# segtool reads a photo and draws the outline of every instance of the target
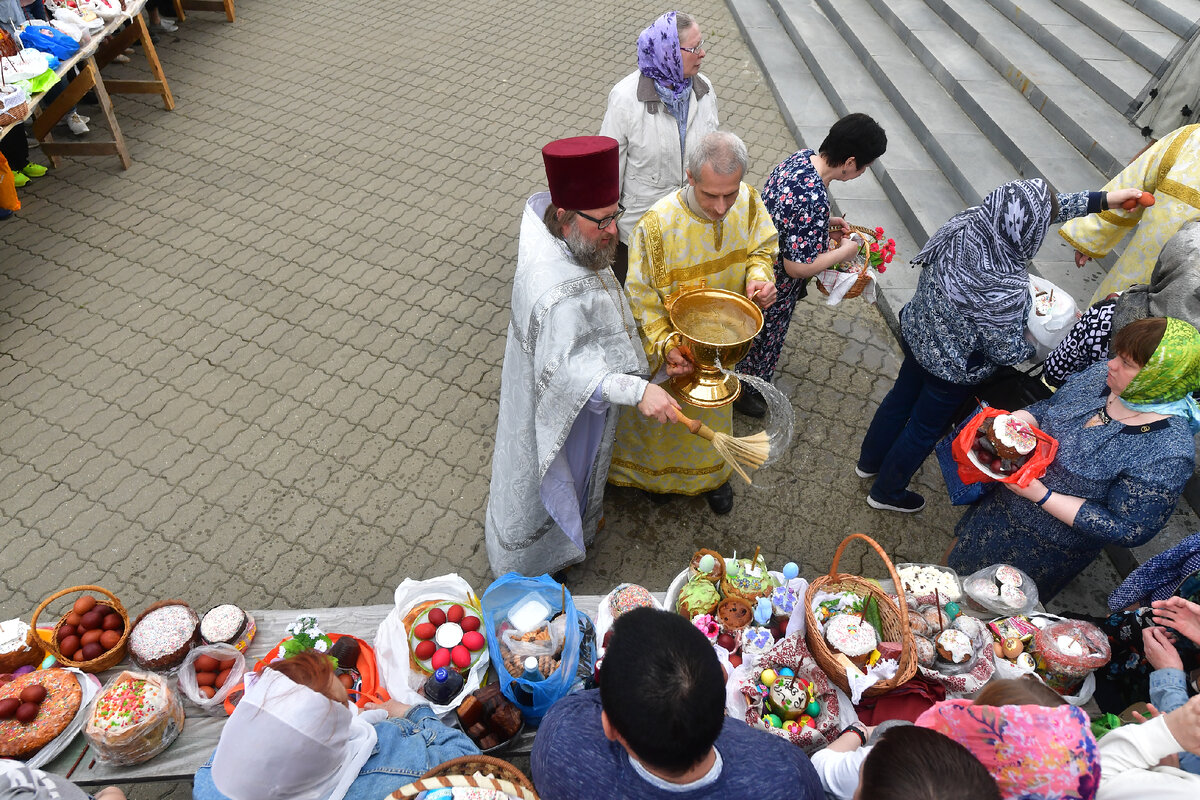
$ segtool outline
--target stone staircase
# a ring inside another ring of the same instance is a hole
[[[727,0],[745,39],[759,61],[798,144],[816,148],[834,120],[855,110],[871,114],[886,128],[888,151],[862,178],[830,187],[837,209],[854,223],[883,226],[898,242],[898,260],[881,280],[880,307],[889,323],[911,295],[919,275],[906,262],[943,222],[1005,181],[1020,177],[1043,177],[1060,192],[1100,188],[1144,146],[1145,140],[1122,114],[1200,19],[1200,0],[746,0]],[[1053,230],[1032,269],[1070,292],[1082,306],[1087,303],[1113,258],[1076,269],[1070,248]]]

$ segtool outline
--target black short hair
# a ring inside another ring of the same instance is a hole
[[[863,763],[859,796],[873,800],[910,800],[917,797],[926,800],[1000,800],[1001,795],[995,780],[981,762],[963,745],[936,731],[916,726],[899,726],[887,729],[880,737]]]
[[[884,129],[871,117],[864,113],[851,113],[838,120],[830,129],[818,151],[824,158],[827,164],[834,167],[842,165],[849,157],[854,157],[858,166],[865,167],[883,155],[886,150],[887,138]]]
[[[724,721],[725,694],[723,670],[709,640],[681,615],[642,607],[620,616],[614,624],[613,635],[601,665],[600,686],[602,705],[610,723],[637,757],[648,766],[678,775],[693,767],[709,753],[720,732]]]

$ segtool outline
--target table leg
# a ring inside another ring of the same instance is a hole
[[[182,12],[183,8],[199,11],[222,13],[226,16],[227,21],[231,23],[235,21],[235,13],[234,0],[175,0],[176,7],[179,11],[181,20],[183,19]]]
[[[114,94],[161,94],[165,110],[174,110],[175,103],[144,18],[140,14],[134,16],[130,25],[123,31],[115,35],[99,49],[96,57],[99,67],[107,66],[117,54],[122,52],[135,41],[140,41],[149,67],[155,80],[108,80],[108,91]]]
[[[34,122],[33,129],[42,149],[55,167],[59,166],[58,155],[101,155],[114,154],[118,156],[124,169],[128,169],[132,163],[109,96],[94,57],[94,55],[79,63],[80,72],[52,104],[40,112]],[[90,89],[94,89],[102,112],[110,127],[113,137],[111,141],[55,142],[50,131],[79,101]]]
[[[181,0],[174,0],[174,5],[178,21],[181,22],[185,21],[186,18]]]

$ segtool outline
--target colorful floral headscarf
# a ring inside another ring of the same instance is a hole
[[[1068,705],[1052,708],[1034,705],[1020,706],[977,706],[966,700],[949,700],[937,704],[919,717],[915,724],[943,733],[963,745],[976,756],[996,779],[1003,800],[1094,800],[1101,775],[1099,755],[1087,715],[1079,709]]]
[[[678,32],[676,24],[676,11],[670,11],[660,16],[648,27],[642,31],[638,38],[638,67],[642,74],[650,78],[673,99],[677,101],[687,96],[691,89],[691,80],[684,77]]]

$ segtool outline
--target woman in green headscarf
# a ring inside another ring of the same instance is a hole
[[[957,538],[949,557],[949,565],[964,575],[997,562],[1016,565],[1035,580],[1042,600],[1052,598],[1109,543],[1131,547],[1147,543],[1166,523],[1195,464],[1194,433],[1200,432],[1200,409],[1190,393],[1200,388],[1200,333],[1189,322],[1160,317],[1139,320],[1123,328],[1112,340],[1113,358],[1072,376],[1055,395],[1014,414],[1059,440],[1059,452],[1044,477],[1024,489],[1006,483],[969,508],[955,530]]]

